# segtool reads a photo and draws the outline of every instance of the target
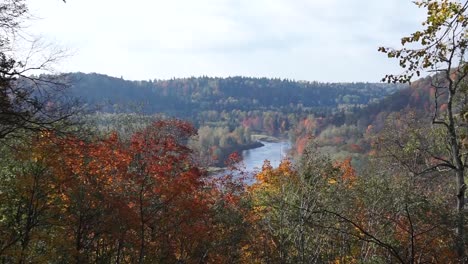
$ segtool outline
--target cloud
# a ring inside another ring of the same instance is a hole
[[[416,29],[424,16],[409,1],[401,0],[376,1],[372,0],[204,0],[142,0],[136,1],[112,0],[72,0],[64,4],[59,1],[30,1],[31,10],[43,18],[32,23],[30,30],[67,45],[78,52],[76,56],[63,65],[65,71],[94,71],[134,79],[169,78],[173,76],[210,75],[222,76],[235,75],[262,76],[327,81],[376,81],[390,70],[398,70],[391,63],[375,51],[379,45],[398,45],[400,38]]]

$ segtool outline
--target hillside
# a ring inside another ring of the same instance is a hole
[[[277,79],[238,77],[220,78],[205,77],[164,80],[130,81],[99,74],[70,73],[68,77],[71,84],[71,92],[83,101],[92,105],[99,105],[104,112],[128,112],[139,111],[149,114],[162,112],[172,116],[192,118],[195,112],[215,110],[219,112],[237,110],[247,111],[258,110],[279,110],[287,112],[307,111],[312,112],[328,112],[342,105],[362,105],[384,97],[395,91],[399,86],[385,84],[367,83],[325,83],[296,81]]]
[[[377,102],[370,103],[364,107],[352,107],[324,117],[310,116],[300,121],[292,133],[292,139],[295,144],[297,153],[301,153],[309,137],[313,136],[317,144],[326,152],[336,157],[341,158],[352,156],[359,158],[360,154],[365,153],[371,149],[371,137],[377,134],[385,127],[388,118],[398,113],[408,113],[413,110],[421,118],[428,117],[428,113],[432,113],[434,106],[434,89],[431,84],[433,77],[429,76],[420,79],[412,83],[411,86],[398,90],[382,99]]]
[[[138,113],[147,115],[162,114],[163,116],[181,118],[192,122],[198,129],[199,140],[192,145],[200,154],[200,159],[213,162],[219,166],[223,166],[225,160],[232,151],[244,149],[253,144],[250,138],[250,134],[264,134],[290,138],[295,146],[296,152],[300,153],[311,135],[324,151],[340,158],[366,153],[370,149],[369,132],[377,133],[384,127],[385,121],[390,114],[406,109],[430,110],[432,104],[431,95],[431,77],[427,77],[414,82],[410,87],[399,85],[376,83],[331,83],[305,82],[277,79],[239,77],[221,78],[205,77],[164,80],[131,81],[99,74],[69,73],[67,77],[71,85],[70,93],[98,112],[111,114]],[[114,128],[121,126],[122,117],[108,115],[96,118],[98,125]]]
[[[93,110],[98,112],[102,116],[94,118],[97,127],[107,127],[113,129],[122,126],[122,117],[105,115],[101,113],[113,114],[136,113],[147,115],[159,114],[168,117],[182,118],[191,122],[198,128],[198,141],[191,146],[198,151],[200,159],[218,166],[223,166],[226,159],[232,151],[239,151],[253,145],[250,135],[254,133],[283,137],[302,138],[311,131],[299,129],[306,120],[319,118],[325,121],[321,125],[334,124],[341,125],[344,120],[339,120],[340,114],[355,109],[353,113],[371,103],[380,101],[387,96],[403,88],[403,86],[377,83],[327,83],[296,81],[277,79],[238,77],[220,78],[205,77],[164,80],[131,81],[99,74],[70,73],[66,75],[70,84],[70,92]],[[128,121],[123,122],[128,125]]]

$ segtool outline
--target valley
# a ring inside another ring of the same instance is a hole
[[[227,1],[174,1],[0,0],[0,263],[98,264],[312,264],[468,264],[468,61],[468,0],[363,1]]]

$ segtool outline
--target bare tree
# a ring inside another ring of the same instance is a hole
[[[74,112],[72,100],[65,95],[64,91],[67,86],[66,78],[62,75],[45,75],[44,73],[50,72],[51,66],[65,55],[63,51],[46,48],[37,40],[29,40],[23,33],[23,26],[25,21],[31,18],[24,0],[2,0],[0,4],[0,140],[9,136],[13,136],[19,131],[37,131],[51,128],[61,122],[65,122]],[[23,56],[18,55],[22,49],[18,43],[20,39],[23,43],[27,42],[29,46]]]

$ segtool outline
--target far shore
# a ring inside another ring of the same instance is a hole
[[[284,138],[280,138],[272,136],[260,134],[253,134],[252,137],[253,143],[245,145],[232,151],[232,152],[236,151],[240,154],[245,150],[255,149],[256,148],[262,147],[265,145],[262,143],[279,143],[284,141],[288,139]],[[210,166],[207,168],[208,174],[212,175],[220,173],[227,170],[225,169],[228,169],[224,166],[218,166],[214,165],[216,166]]]
[[[269,143],[278,143],[285,140],[277,137],[260,134],[255,134],[251,136],[253,141],[261,141]]]

